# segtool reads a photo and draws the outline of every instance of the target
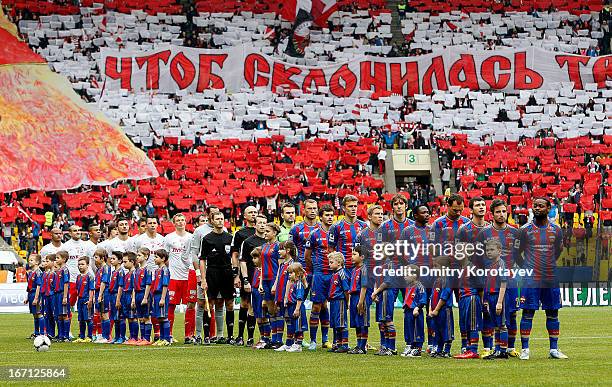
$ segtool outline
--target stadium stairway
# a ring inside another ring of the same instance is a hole
[[[440,167],[438,159],[438,154],[436,149],[429,149],[431,164],[431,181],[433,184],[436,192],[443,194],[442,189],[442,185],[440,171]],[[454,185],[454,179],[451,179],[453,182]]]
[[[401,46],[405,39],[402,33],[401,28],[401,22],[398,11],[397,5],[408,1],[404,0],[387,0],[387,8],[391,10],[392,14],[391,32],[393,37],[392,38],[392,42],[394,45]]]

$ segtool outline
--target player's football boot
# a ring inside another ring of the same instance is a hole
[[[366,343],[366,350],[369,351],[377,351],[377,348],[373,346],[368,343],[367,345]]]
[[[363,349],[359,347],[356,347],[347,352],[349,354],[364,354],[365,356],[366,352]]]
[[[303,340],[302,343],[302,347],[304,348],[308,348],[310,346],[310,342],[306,340]]]
[[[520,360],[529,360],[530,356],[530,352],[529,348],[525,348],[523,349],[522,349],[520,354],[519,357]]]
[[[211,339],[209,337],[205,337],[203,340],[203,341],[202,345],[209,346],[207,345],[211,345]]]
[[[83,341],[83,339],[79,338],[78,338],[72,342],[77,343],[82,343]]]
[[[92,342],[92,338],[88,337],[87,337],[81,342],[86,343],[90,343]]]
[[[172,337],[171,338],[170,342],[173,343],[178,343],[178,341]]]
[[[458,359],[476,359],[480,358],[479,354],[471,351],[466,351],[466,352],[453,356],[453,358]]]
[[[497,351],[496,352],[496,359],[508,359],[508,353],[504,351],[505,352]]]
[[[429,354],[430,354],[434,351],[432,351],[433,347],[432,345],[428,345],[426,349],[426,353]]]
[[[231,336],[227,338],[226,343],[227,344],[231,345],[235,345],[236,341],[233,337],[231,337]]]
[[[400,356],[405,357],[407,357],[410,352],[411,354],[412,348],[408,347],[406,347],[404,351],[400,354]]]
[[[388,350],[391,354],[392,355],[396,356],[398,355],[398,351],[397,350],[393,350],[389,349]]]
[[[493,353],[494,352],[488,349],[484,349],[480,354],[481,359],[482,358],[489,355]]]
[[[234,345],[237,346],[244,346],[244,341],[242,337],[239,337],[235,340]]]
[[[202,345],[202,338],[199,336],[197,336],[193,341],[193,345]]]
[[[519,354],[513,347],[512,349],[508,348],[507,352],[506,352],[509,357],[518,357],[519,355]]]
[[[387,349],[385,347],[381,347],[378,352],[375,353],[376,356],[386,356]]]
[[[308,347],[306,348],[310,351],[315,351],[317,347],[317,343],[315,341],[311,341]]]
[[[327,341],[325,341],[322,346],[322,348],[327,349],[331,349],[333,346],[331,342]]]
[[[223,337],[218,337],[214,343],[217,344],[221,345],[226,344],[227,344],[227,340]],[[211,342],[213,342],[212,340],[211,338]]]
[[[450,358],[453,357],[449,354],[451,353],[446,352],[439,352],[437,356],[437,357],[442,358]]]
[[[341,345],[343,346],[339,346],[335,352],[336,353],[345,353],[349,352],[349,348],[348,345]]]
[[[302,352],[302,345],[296,343],[294,344],[285,351],[288,352],[292,352],[290,353],[298,352]]]
[[[95,341],[95,344],[107,344],[111,342],[107,339],[102,337],[101,339]]]
[[[409,357],[421,357],[422,353],[421,349],[417,348],[415,348],[411,350],[411,352],[406,356]]]
[[[169,341],[165,340],[160,340],[158,346],[169,346],[172,344]]]
[[[216,344],[218,339],[217,336],[214,336],[209,339],[209,340],[211,344]]]
[[[282,352],[287,351],[290,347],[284,344],[279,347],[274,349],[275,352]]]
[[[254,340],[253,338],[249,338],[246,343],[246,346],[251,347],[254,345]]]
[[[549,358],[554,359],[568,359],[568,356],[567,356],[557,349],[551,349],[549,353]]]
[[[493,360],[498,358],[498,355],[502,354],[501,353],[497,351],[494,351],[485,356],[482,356],[482,359],[485,360]],[[507,359],[507,354],[506,357]]]
[[[261,349],[265,349],[266,343],[263,341],[259,341],[258,343],[253,346],[253,349],[259,350]]]
[[[136,345],[137,342],[138,341],[132,338],[131,338],[123,343],[126,345],[128,345],[132,346]]]
[[[329,348],[327,352],[334,353],[336,353],[338,349],[338,347],[335,343],[330,349]]]

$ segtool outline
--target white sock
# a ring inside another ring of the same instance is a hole
[[[196,333],[196,337],[202,337],[203,317],[203,315],[205,311],[205,309],[196,304],[195,326]]]
[[[222,307],[220,308],[215,308],[215,314],[216,332],[216,336],[219,337],[223,337],[224,325],[223,327],[224,319],[224,308]]]

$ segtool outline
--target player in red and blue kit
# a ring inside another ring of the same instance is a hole
[[[331,226],[328,235],[328,247],[330,251],[336,251],[342,253],[345,258],[345,268],[350,276],[352,272],[353,264],[350,258],[352,249],[360,232],[367,227],[367,223],[357,218],[358,200],[354,195],[346,195],[342,201],[342,205],[344,213],[344,218]]]
[[[37,336],[45,333],[45,323],[43,315],[43,297],[42,293],[43,281],[43,273],[39,267],[41,260],[41,256],[37,254],[30,254],[28,261],[30,270],[27,275],[27,290],[28,296],[26,301],[29,306],[29,310],[33,317],[34,321],[34,335]]]
[[[434,242],[441,244],[449,244],[454,245],[457,232],[461,226],[470,222],[470,219],[461,215],[464,209],[464,200],[462,196],[457,194],[451,194],[447,200],[448,207],[447,214],[436,219],[431,226],[435,238]]]
[[[505,295],[507,283],[507,277],[503,273],[495,276],[491,275],[486,277],[483,302],[484,318],[484,322],[485,326],[492,326],[495,331],[495,349],[491,354],[482,357],[484,359],[490,360],[497,359],[507,359],[508,333],[505,320],[506,316],[505,310]],[[502,271],[506,269],[504,262],[501,258],[502,246],[499,240],[495,239],[490,239],[485,242],[485,267],[490,270]]]
[[[68,253],[65,251],[60,251],[56,254],[55,267],[55,271],[57,276],[55,284],[54,295],[54,304],[55,306],[54,315],[58,316],[58,341],[63,341],[70,342],[69,333],[70,335],[70,317],[71,313],[70,308],[69,290],[70,278],[70,273],[66,265],[68,258]]]
[[[137,264],[137,257],[135,253],[131,252],[127,252],[123,257],[123,266],[126,271],[122,277],[120,284],[121,290],[121,307],[123,317],[128,319],[130,334],[130,338],[124,343],[128,345],[138,345],[138,325],[136,304],[135,295],[135,267]]]
[[[125,320],[122,315],[121,311],[120,294],[120,285],[122,280],[123,272],[121,267],[123,260],[123,253],[118,251],[112,251],[110,259],[110,263],[113,269],[110,279],[109,286],[109,300],[110,306],[109,317],[112,325],[114,325],[115,335],[115,339],[111,342],[114,344],[122,344],[124,341],[123,337],[125,333]]]
[[[348,292],[350,288],[349,283],[349,277],[343,266],[344,262],[344,258],[341,253],[336,252],[329,253],[330,267],[333,271],[330,281],[328,298],[330,305],[330,327],[334,329],[336,340],[333,347],[327,351],[337,353],[345,353],[349,351],[348,344],[347,306]]]
[[[74,342],[87,343],[92,341],[93,331],[93,323],[92,319],[93,315],[93,301],[95,290],[95,277],[89,270],[89,258],[85,256],[78,259],[78,268],[80,273],[77,277],[76,282],[77,304],[79,327],[79,338]]]
[[[134,275],[134,294],[136,310],[136,314],[139,321],[140,341],[139,339],[136,345],[141,346],[151,345],[151,334],[153,327],[150,318],[150,291],[152,279],[151,272],[146,266],[147,261],[150,254],[148,249],[141,248],[137,254],[137,266]]]
[[[453,268],[465,267],[468,259],[474,266],[481,267],[482,265],[479,261],[481,257],[477,254],[475,249],[479,234],[488,224],[484,219],[486,212],[486,201],[481,197],[477,196],[469,200],[469,207],[472,213],[472,219],[467,223],[460,226],[455,236],[455,244],[456,252],[454,256],[455,260],[451,262]],[[466,352],[465,357],[461,354],[458,358],[476,358],[473,350],[477,348],[477,339],[469,338],[470,333],[464,329],[472,326],[474,321],[482,321],[481,305],[475,305],[476,301],[459,303],[459,322],[461,337],[462,352]],[[493,328],[478,324],[482,331],[484,349],[487,354],[491,349],[493,342]],[[461,288],[470,288],[465,283],[460,286],[458,299],[461,300],[462,297],[471,297],[471,294],[461,294]],[[475,320],[471,317],[474,310],[480,317]],[[475,252],[468,257],[467,250],[469,245],[471,245],[470,252]],[[471,318],[468,323],[463,319],[467,317]]]
[[[272,342],[277,337],[278,327],[283,325],[283,318],[275,304],[272,289],[275,282],[277,273],[282,260],[280,254],[280,246],[276,238],[280,232],[280,227],[274,223],[271,222],[266,225],[264,236],[266,243],[261,246],[262,278],[262,288],[264,292],[263,298],[270,316],[270,323],[272,332]],[[275,347],[279,343],[274,343]],[[270,346],[274,345],[270,342]]]
[[[520,325],[522,349],[519,359],[528,360],[530,356],[529,341],[533,318],[536,310],[542,307],[545,311],[547,319],[546,324],[549,336],[550,352],[550,358],[563,359],[568,357],[558,349],[559,324],[558,311],[561,307],[560,289],[555,276],[556,264],[562,251],[563,236],[561,228],[557,224],[550,223],[548,216],[551,206],[550,201],[543,197],[535,197],[533,201],[533,221],[520,228],[518,237],[515,242],[515,256],[520,267],[533,271],[532,275],[522,278],[521,289],[521,306],[523,310]]]
[[[306,265],[305,254],[308,240],[309,242],[310,234],[319,227],[319,223],[316,220],[318,209],[316,200],[310,199],[306,199],[304,202],[304,221],[293,226],[289,232],[288,239],[295,244],[297,251],[296,261],[299,262],[306,271],[306,276],[308,287],[306,290],[307,295],[312,282],[312,273]]]
[[[464,263],[464,273],[455,284],[458,285],[459,297],[458,308],[459,306],[459,325],[462,337],[462,353],[454,356],[454,358],[461,359],[479,359],[478,348],[479,333],[483,327],[482,296],[482,287],[478,278],[470,276],[468,270],[473,264],[466,258],[460,262]],[[464,343],[463,338],[464,334],[466,337],[466,346],[463,347]]]
[[[434,280],[432,287],[432,293],[429,302],[429,312],[428,314],[431,319],[434,330],[434,346],[431,351],[431,356],[436,357],[449,358],[452,342],[454,339],[454,322],[452,310],[453,294],[452,288],[449,286],[447,278],[442,276],[438,276]],[[450,257],[439,256],[434,259],[434,268],[441,269],[450,267]]]
[[[319,217],[321,222],[319,227],[311,233],[305,247],[305,252],[306,270],[312,272],[311,295],[312,307],[309,321],[310,341],[309,350],[316,350],[317,344],[317,330],[320,322],[321,328],[323,348],[332,348],[328,340],[329,322],[329,310],[327,306],[326,299],[329,292],[329,285],[332,273],[329,264],[328,255],[329,251],[328,242],[328,233],[330,228],[333,223],[334,213],[334,209],[328,204],[324,204],[319,211]]]
[[[265,349],[271,346],[270,342],[271,328],[268,316],[267,309],[264,305],[263,294],[263,289],[261,277],[261,247],[256,247],[251,251],[251,255],[255,269],[254,269],[252,278],[251,305],[253,315],[256,319],[259,328],[260,336],[260,341],[252,347],[255,349]]]
[[[408,286],[405,290],[403,307],[404,311],[404,336],[406,347],[401,356],[406,357],[420,357],[422,352],[422,348],[424,340],[424,309],[427,303],[427,293],[424,286],[419,280],[419,267],[415,265],[409,265],[411,272],[406,279]]]
[[[50,338],[54,338],[55,334],[55,328],[56,324],[55,322],[53,302],[54,294],[54,284],[55,274],[53,270],[53,266],[55,258],[55,254],[50,254],[41,260],[44,272],[43,275],[43,279],[42,294],[43,298],[44,322],[46,330],[45,333]]]
[[[365,247],[361,245],[357,245],[352,250],[352,259],[355,266],[350,281],[350,290],[349,288],[350,300],[349,310],[351,327],[356,330],[357,343],[356,347],[350,350],[347,354],[367,354],[368,329],[369,329],[371,300],[372,288],[366,288],[367,284],[367,273],[364,273],[363,258],[364,256],[363,251]],[[363,296],[362,289],[365,289]]]
[[[286,290],[285,301],[285,317],[287,320],[287,345],[291,343],[290,347],[285,350],[288,352],[302,352],[303,331],[307,329],[306,312],[304,302],[306,296],[305,292],[306,280],[305,271],[300,263],[296,262],[289,265],[289,282]]]
[[[95,262],[97,269],[95,276],[95,292],[96,310],[100,313],[101,319],[101,332],[102,336],[94,342],[97,343],[110,343],[111,328],[109,316],[110,306],[110,300],[109,287],[112,268],[107,264],[108,256],[106,250],[102,249],[97,249],[94,255]]]
[[[293,339],[288,337],[287,336],[287,341],[283,346],[282,341],[284,328],[285,306],[285,299],[288,281],[289,281],[289,266],[294,263],[294,259],[296,254],[296,248],[293,242],[288,240],[280,244],[279,253],[284,262],[279,266],[272,292],[274,295],[274,300],[278,313],[282,317],[279,322],[272,326],[272,346],[275,350],[280,352],[286,350],[293,345]]]
[[[171,344],[170,329],[170,323],[168,319],[169,296],[168,289],[170,278],[170,273],[167,264],[169,255],[167,251],[163,250],[155,250],[155,263],[157,267],[152,276],[151,291],[153,295],[152,300],[152,317],[157,318],[160,324],[160,339],[152,345],[167,346]]]
[[[498,240],[501,245],[501,256],[506,268],[512,268],[515,266],[514,247],[514,243],[518,236],[519,231],[516,227],[512,226],[507,223],[508,216],[506,203],[500,199],[494,199],[490,204],[489,209],[493,218],[493,222],[482,230],[478,237],[478,242],[484,244],[490,240]],[[509,277],[505,293],[504,310],[506,314],[505,319],[508,336],[508,356],[517,357],[518,353],[514,350],[517,331],[517,311],[519,310],[518,285],[517,280]]]

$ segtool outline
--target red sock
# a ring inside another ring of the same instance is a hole
[[[101,323],[100,314],[101,313],[98,312],[94,313],[93,322],[94,326],[93,333],[96,334],[101,334]]]
[[[187,308],[185,314],[185,337],[193,337],[194,333],[195,323],[195,308]]]
[[[152,325],[153,323],[154,337],[155,337],[159,338],[160,334],[160,327],[158,319],[154,317],[151,318]]]
[[[174,322],[176,305],[170,304],[169,307],[168,313],[168,317],[170,324],[170,336],[173,337],[173,326]]]
[[[216,335],[216,322],[214,316],[215,318],[215,310],[214,306],[210,305],[211,316],[209,325],[211,337],[215,337]]]
[[[115,321],[111,319],[110,322],[110,330],[109,337],[111,337],[112,339],[113,334],[114,322]]]

